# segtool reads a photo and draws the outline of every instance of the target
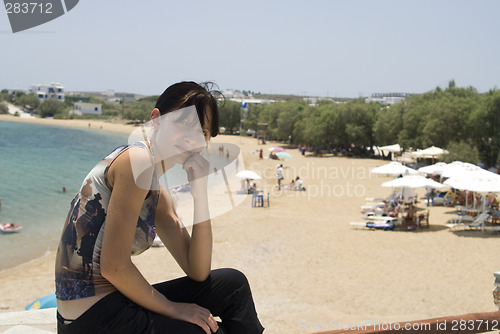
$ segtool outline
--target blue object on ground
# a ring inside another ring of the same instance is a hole
[[[394,225],[388,222],[368,222],[367,224],[366,222],[366,227],[370,228],[386,230],[392,230],[394,229]]]
[[[54,292],[50,294],[42,297],[34,301],[25,307],[26,310],[37,309],[53,308],[57,307],[55,292]]]

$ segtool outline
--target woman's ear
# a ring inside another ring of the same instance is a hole
[[[153,129],[157,129],[160,123],[160,118],[161,114],[158,108],[154,108],[152,112],[151,113],[151,122],[153,126]]]

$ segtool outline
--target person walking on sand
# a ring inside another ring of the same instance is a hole
[[[276,177],[278,184],[278,190],[281,190],[281,182],[284,177],[283,176],[283,166],[284,165],[280,164],[278,165],[277,166]]]
[[[151,114],[150,133],[145,133],[144,140],[119,147],[96,165],[85,178],[81,190],[73,199],[64,226],[57,253],[55,269],[58,333],[262,333],[263,328],[257,316],[249,283],[243,273],[234,269],[211,269],[212,232],[207,192],[207,180],[211,165],[201,154],[210,138],[218,135],[219,121],[217,101],[210,91],[210,85],[191,82],[180,82],[167,88],[159,98]],[[152,245],[157,234],[187,276],[151,285],[131,260],[131,255],[140,254]],[[193,225],[190,233],[177,217],[172,199],[159,181],[159,175],[179,163],[186,173],[194,203]]]

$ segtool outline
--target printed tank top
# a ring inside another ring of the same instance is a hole
[[[72,201],[65,223],[57,253],[55,270],[56,290],[56,298],[62,301],[68,301],[92,297],[99,299],[116,290],[109,281],[102,277],[100,269],[100,258],[102,241],[108,206],[112,190],[107,179],[107,173],[110,165],[117,156],[132,146],[136,146],[148,150],[144,141],[119,147],[97,164],[86,177],[79,192]],[[154,221],[159,194],[158,179],[154,174],[150,189],[143,203],[137,223],[134,241],[131,251],[132,255],[140,254],[151,246],[156,235]]]

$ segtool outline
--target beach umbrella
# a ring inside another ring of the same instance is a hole
[[[444,149],[434,146],[432,146],[422,150],[416,150],[418,151],[412,153],[415,157],[420,158],[432,158],[433,162],[435,158],[438,158],[445,154],[448,154],[448,151]]]
[[[371,170],[371,173],[378,174],[390,175],[394,176],[399,175],[413,174],[417,174],[419,173],[415,170],[406,166],[405,166],[399,162],[397,162],[393,161],[388,164],[376,167]]]
[[[402,188],[402,194],[404,199],[407,195],[408,196],[414,197],[414,191],[409,189],[429,187],[432,188],[442,188],[446,186],[429,178],[427,178],[421,175],[405,175],[405,176],[386,182],[382,184],[383,187],[387,187]]]
[[[403,154],[394,158],[394,161],[397,161],[403,163],[414,163],[415,161],[415,160],[411,155],[410,153],[406,152],[403,153]]]
[[[261,179],[261,176],[255,172],[250,170],[240,170],[236,175],[237,177],[245,179]]]
[[[382,183],[382,187],[393,187],[400,188],[398,187],[405,188],[403,187],[412,188],[421,188],[425,187],[429,188],[442,188],[446,186],[429,178],[419,175],[404,175],[406,176]]]
[[[383,151],[385,155],[386,154],[390,152],[395,153],[400,153],[402,150],[401,146],[398,144],[392,144],[394,145],[389,145],[378,147],[376,147],[376,150],[380,151],[378,152]]]
[[[270,150],[269,151],[276,153],[279,152],[283,152],[286,150],[281,147],[272,147],[268,149]]]
[[[50,294],[42,297],[34,301],[25,307],[26,310],[38,309],[53,308],[57,307],[55,292],[54,292]]]
[[[479,173],[486,172],[488,171],[484,170],[478,166],[470,163],[467,163],[459,161],[455,161],[451,163],[450,163],[445,167],[443,172],[441,175],[446,178],[459,177],[463,176],[461,175],[463,174],[467,174],[471,172],[479,171]]]
[[[500,175],[493,173],[471,164],[466,164],[461,166],[463,167],[447,174],[452,176],[443,183],[446,184],[456,189],[473,192],[480,193],[485,197],[487,193],[500,193]],[[483,213],[485,210],[485,202],[483,199]]]
[[[438,163],[431,165],[419,168],[418,171],[422,173],[431,174],[436,174],[440,175],[445,171],[448,164],[444,162],[438,162]]]
[[[288,159],[292,158],[292,155],[286,152],[277,152],[276,155],[277,156],[282,159]]]
[[[500,192],[500,176],[491,172],[489,172],[483,169],[474,170],[461,173],[463,174],[458,174],[448,179],[444,183],[454,188],[462,190],[466,190],[474,192],[483,193],[487,193],[491,192],[494,193]]]

